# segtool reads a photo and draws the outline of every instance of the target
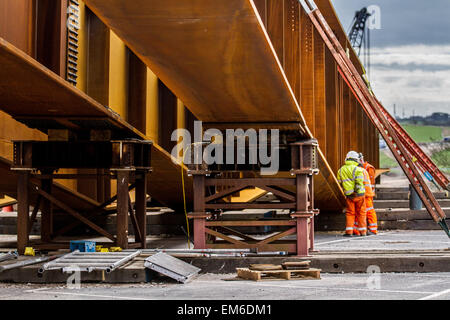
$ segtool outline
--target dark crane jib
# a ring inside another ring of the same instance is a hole
[[[372,15],[365,6],[364,8],[356,12],[352,22],[348,36],[350,41],[351,46],[354,48],[357,53],[358,57],[361,55],[361,48],[364,47],[364,58],[363,65],[367,72],[365,72],[370,79],[370,31],[367,25],[368,20]]]
[[[352,22],[351,31],[350,29],[349,36],[350,42],[353,48],[358,49],[358,57],[360,54],[361,48],[363,44],[365,39],[365,35],[367,19],[372,15],[368,11],[366,7],[355,13],[355,16]]]

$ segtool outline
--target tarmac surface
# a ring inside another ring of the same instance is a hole
[[[18,285],[0,284],[0,300],[167,300],[281,300],[400,300],[450,300],[450,273],[434,273],[432,274],[343,274],[339,275],[323,274],[321,280],[273,281],[254,282],[250,281],[228,281],[236,276],[232,274],[222,275],[204,274],[187,284],[179,284],[167,280],[144,284],[125,285],[81,284],[80,289],[70,289],[66,286],[56,285]]]
[[[224,274],[201,274],[188,284],[180,284],[166,277],[158,278],[148,283],[111,284],[107,283],[81,283],[79,287],[69,288],[65,283],[55,284],[44,283],[38,284],[18,284],[0,283],[0,300],[178,300],[253,300],[365,300],[450,300],[450,272],[442,268],[447,266],[450,252],[450,241],[443,231],[406,231],[384,231],[376,236],[347,238],[342,237],[342,232],[316,234],[316,251],[311,258],[323,271],[320,280],[272,280],[256,282],[236,279],[236,274],[231,272],[234,268]],[[151,247],[162,248],[183,248],[187,246],[186,239],[178,237],[148,239]],[[415,273],[420,267],[409,267],[409,259],[424,259],[425,265],[433,263],[438,271],[447,271],[431,273],[425,270],[421,273]],[[330,274],[323,260],[344,265]],[[386,268],[386,256],[395,262],[390,268]],[[413,271],[406,273],[394,273],[401,267]],[[357,271],[347,271],[357,269],[361,266],[359,273],[351,273]],[[365,263],[373,268],[367,269]],[[437,263],[432,259],[440,259]]]
[[[335,252],[362,251],[402,251],[409,250],[413,251],[424,250],[439,250],[450,251],[450,240],[443,230],[439,230],[396,230],[392,231],[381,231],[378,235],[374,236],[358,237],[346,238],[342,236],[342,232],[329,233],[321,232],[315,234],[315,248],[320,252],[326,253],[331,251]]]
[[[320,252],[343,251],[356,251],[379,250],[397,251],[408,250],[448,250],[450,253],[450,240],[442,230],[395,230],[391,231],[381,231],[378,235],[374,236],[346,238],[342,236],[344,232],[315,232],[315,248]],[[147,248],[188,249],[186,238],[181,236],[170,236],[164,237],[148,236]],[[13,235],[0,235],[0,246],[2,252],[7,252],[15,247],[17,236]],[[106,242],[106,238],[97,237],[99,238],[90,238],[91,241]],[[38,236],[31,236],[30,239],[38,239]],[[134,238],[130,236],[130,241]]]

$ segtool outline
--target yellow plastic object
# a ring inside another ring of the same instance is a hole
[[[96,245],[96,252],[101,252],[102,246],[103,245]]]
[[[106,253],[110,251],[109,250],[108,248],[101,248],[100,252],[102,253]]]
[[[121,252],[122,250],[122,248],[120,247],[111,247],[110,250],[110,252]]]
[[[27,256],[35,256],[35,250],[31,247],[26,247],[25,250],[24,255]]]

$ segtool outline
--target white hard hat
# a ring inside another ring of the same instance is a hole
[[[346,156],[346,160],[351,159],[358,160],[359,158],[359,153],[358,153],[354,151],[350,151]]]

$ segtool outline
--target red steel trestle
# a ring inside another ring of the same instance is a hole
[[[318,173],[317,166],[317,140],[311,140],[290,144],[291,171],[284,177],[266,177],[243,171],[228,170],[202,166],[203,167],[190,168],[189,173],[193,176],[194,184],[194,208],[189,217],[194,222],[194,245],[196,249],[214,248],[221,249],[239,249],[247,248],[254,249],[260,252],[275,251],[285,251],[298,256],[308,256],[314,248],[314,216],[319,213],[314,207],[314,193],[313,176]],[[230,201],[232,196],[247,188],[259,188],[271,193],[279,199],[275,202],[263,202],[255,201],[243,203]],[[281,210],[288,213],[277,215],[270,218],[262,218],[255,220],[240,218],[230,220],[223,217],[222,212],[227,211],[245,210],[246,212],[238,213],[244,215],[251,209]],[[273,228],[273,232],[264,238],[257,238],[237,229],[242,228],[248,229],[248,227],[260,227]]]

